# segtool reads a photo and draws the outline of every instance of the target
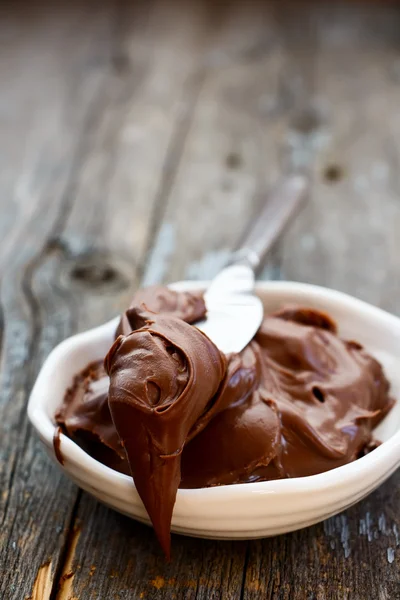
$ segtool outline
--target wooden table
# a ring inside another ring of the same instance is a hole
[[[39,368],[52,348],[68,335],[102,323],[123,309],[139,284],[214,276],[261,204],[270,185],[284,172],[307,169],[313,177],[312,195],[307,207],[272,253],[261,277],[293,279],[326,285],[342,290],[400,314],[400,7],[394,3],[321,1],[306,3],[240,1],[208,4],[193,0],[71,1],[18,3],[2,8],[0,38],[7,48],[0,53],[0,98],[1,204],[0,237],[1,308],[0,499],[0,599],[5,600],[257,599],[304,600],[395,600],[400,598],[400,472],[359,505],[319,525],[285,536],[249,542],[217,542],[173,536],[173,562],[166,565],[150,529],[110,511],[79,490],[47,459],[26,417],[26,401]]]

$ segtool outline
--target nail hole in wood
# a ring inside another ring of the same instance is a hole
[[[338,165],[334,164],[330,164],[325,167],[324,172],[324,178],[327,182],[332,183],[336,183],[343,179],[344,175],[343,169]]]
[[[323,391],[317,386],[313,386],[312,388],[312,392],[314,396],[319,402],[324,403],[325,401],[325,399]]]
[[[322,124],[322,119],[318,111],[314,108],[310,108],[295,115],[292,121],[292,127],[301,134],[306,135],[310,135],[320,128]]]
[[[235,152],[231,152],[227,155],[226,160],[226,164],[228,168],[233,169],[237,169],[241,166],[242,162],[241,156],[237,153]]]

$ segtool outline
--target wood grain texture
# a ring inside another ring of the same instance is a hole
[[[47,252],[47,242],[57,229],[65,200],[65,192],[73,175],[74,158],[78,153],[81,131],[101,78],[101,73],[84,71],[83,67],[90,57],[90,44],[101,34],[106,45],[110,33],[110,6],[100,9],[85,32],[78,27],[86,12],[86,7],[72,5],[64,15],[49,15],[38,7],[36,12],[20,7],[13,9],[2,23],[2,40],[7,39],[7,61],[2,51],[0,79],[9,83],[2,87],[1,144],[2,153],[1,220],[1,239],[2,377],[0,411],[1,432],[0,463],[1,492],[0,505],[1,528],[0,533],[1,565],[0,598],[25,598],[41,589],[45,598],[51,588],[49,582],[59,566],[76,497],[76,489],[53,469],[41,452],[36,438],[28,425],[25,412],[27,396],[41,363],[51,348],[70,331],[69,315],[61,309],[53,312],[52,319],[44,323],[39,300],[33,292],[32,278],[35,269]],[[45,584],[39,588],[34,583],[40,566],[51,565],[45,577]],[[77,91],[74,106],[68,101],[69,92],[74,86]],[[56,292],[48,295],[54,307],[59,304]],[[71,32],[75,32],[76,46],[69,51]],[[51,51],[46,43],[52,39],[54,43]]]
[[[296,279],[337,287],[400,314],[400,207],[398,182],[400,117],[400,7],[366,2],[208,2],[176,0],[128,2],[77,0],[68,3],[18,3],[4,11],[0,35],[9,45],[0,55],[0,114],[0,203],[1,392],[0,411],[0,598],[6,600],[89,600],[162,599],[395,600],[400,597],[400,481],[398,473],[362,503],[321,524],[289,535],[251,542],[218,542],[173,536],[173,563],[165,564],[151,529],[110,511],[68,482],[44,455],[25,417],[26,400],[39,367],[52,347],[69,334],[103,322],[122,309],[139,283],[213,277],[237,242],[276,178],[290,170],[309,170],[314,181],[310,202],[274,251],[261,276]]]

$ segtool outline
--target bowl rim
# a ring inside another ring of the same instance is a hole
[[[387,476],[396,470],[400,462],[400,429],[371,453],[350,463],[323,473],[310,476],[241,484],[192,489],[178,489],[176,506],[182,500],[197,503],[202,506],[234,498],[239,501],[249,497],[270,495],[279,496],[294,493],[309,497],[313,492],[328,491],[332,494],[332,501],[343,496],[343,488],[350,486],[354,489],[355,482],[365,482],[365,488],[378,480],[376,473]],[[90,340],[102,339],[112,331],[120,318],[116,317],[106,323],[68,338],[55,347],[44,362],[30,395],[27,410],[29,419],[41,439],[55,458],[53,440],[55,426],[46,410],[43,389],[47,384],[49,375],[66,353]],[[396,327],[400,331],[400,318],[370,304],[342,292],[311,284],[288,281],[256,281],[256,290],[280,293],[291,291],[304,294],[305,299],[308,294],[313,302],[319,299],[343,306],[367,314],[385,326]],[[99,486],[111,486],[119,497],[135,488],[132,477],[113,470],[94,459],[69,438],[65,434],[60,434],[60,448],[67,461],[80,470],[93,476]],[[206,288],[208,281],[179,281],[169,286],[178,290],[191,290]]]

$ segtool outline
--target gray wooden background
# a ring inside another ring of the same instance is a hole
[[[1,387],[0,418],[0,596],[2,600],[252,599],[307,600],[395,600],[400,598],[400,473],[360,504],[319,525],[289,535],[257,541],[230,543],[173,537],[173,562],[166,565],[150,529],[104,508],[68,481],[44,454],[25,416],[27,399],[38,370],[51,349],[69,334],[100,324],[123,309],[138,284],[213,276],[260,206],[270,185],[285,172],[308,169],[314,182],[309,203],[272,254],[261,276],[311,282],[339,288],[400,315],[400,7],[397,3],[336,1],[288,2],[169,0],[68,0],[3,3],[0,12],[0,294]]]

